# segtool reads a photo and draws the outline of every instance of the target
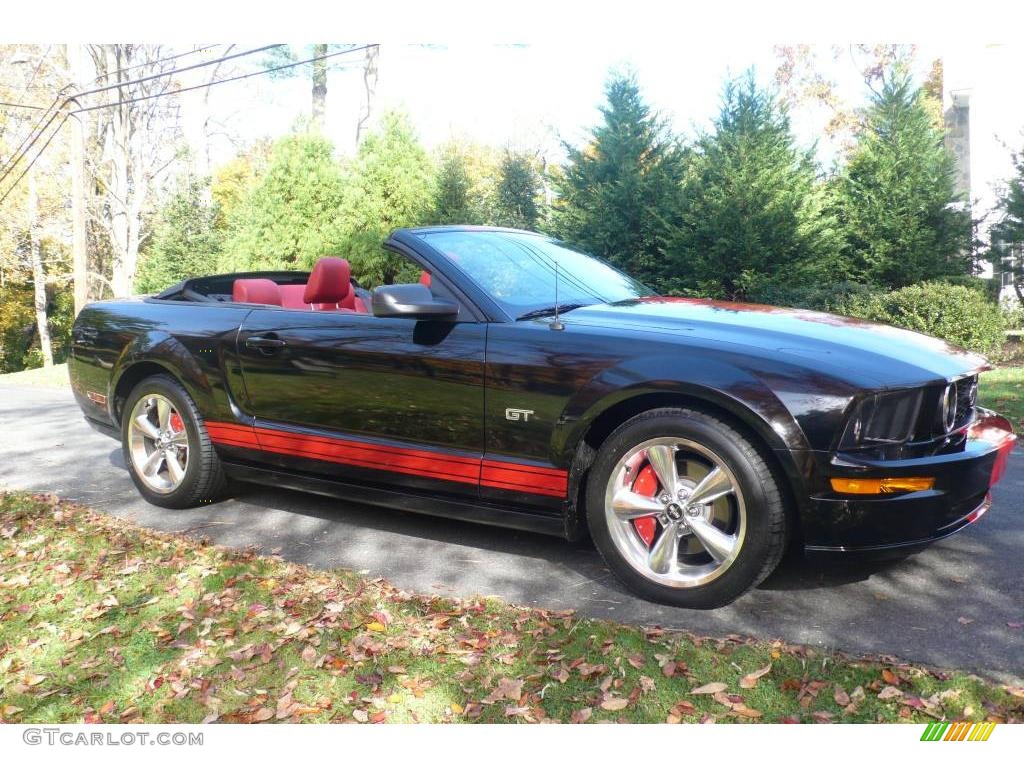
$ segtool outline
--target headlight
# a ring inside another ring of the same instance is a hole
[[[839,447],[845,449],[882,444],[903,443],[911,437],[918,419],[922,398],[922,390],[906,390],[897,392],[881,393],[869,396],[859,402],[849,419]],[[954,414],[956,400],[954,395]]]
[[[938,407],[934,422],[937,435],[947,435],[959,426],[967,424],[976,405],[978,381],[978,376],[973,376],[962,378],[945,386],[942,391],[938,401]]]
[[[939,415],[940,424],[943,429],[943,433],[947,433],[951,432],[956,422],[958,403],[958,385],[955,381],[945,387],[942,397]]]

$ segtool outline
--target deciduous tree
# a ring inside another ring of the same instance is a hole
[[[0,46],[0,99],[7,104],[0,112],[0,154],[4,159],[3,167],[6,171],[0,190],[6,197],[0,209],[0,287],[11,284],[6,299],[27,301],[35,322],[18,336],[24,343],[11,345],[11,354],[19,364],[53,365],[55,355],[51,332],[53,297],[69,285],[63,238],[68,222],[66,214],[67,158],[59,141],[45,153],[37,143],[19,162],[16,155],[24,139],[34,134],[40,112],[19,105],[37,103],[40,94],[56,88],[64,75],[64,67],[50,46],[32,45]],[[11,320],[25,315],[13,311],[4,315]],[[17,286],[29,286],[31,291],[19,291]],[[29,345],[35,345],[29,355]]]
[[[346,56],[333,57],[334,54],[357,46],[350,44],[335,44],[317,43],[298,49],[285,45],[271,49],[265,63],[267,67],[281,67],[301,61],[314,60],[302,66],[278,69],[270,75],[277,78],[288,78],[307,73],[311,84],[311,96],[310,127],[315,131],[322,131],[324,127],[328,88],[328,75],[330,71],[355,66]],[[367,49],[364,64],[360,65],[364,70],[364,82],[366,94],[364,113],[359,120],[356,133],[358,142],[360,129],[370,113],[377,75],[376,64],[377,50],[374,46]],[[323,58],[330,55],[334,58]]]
[[[167,52],[160,46],[133,44],[105,44],[88,46],[101,84],[118,86],[93,97],[108,105],[95,112],[98,158],[94,158],[91,170],[101,194],[94,199],[92,217],[106,235],[113,260],[111,282],[114,293],[119,296],[132,294],[140,250],[149,235],[146,222],[153,200],[150,193],[160,185],[181,147],[181,133],[174,96],[151,98],[167,90],[168,82],[164,77],[135,82],[171,69],[174,62],[162,61]]]

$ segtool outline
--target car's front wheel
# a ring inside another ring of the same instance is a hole
[[[649,599],[682,607],[712,608],[727,604],[760,582],[776,567],[785,549],[786,515],[778,484],[761,451],[746,436],[716,417],[692,409],[666,408],[644,412],[622,425],[602,444],[589,475],[587,490],[587,515],[592,537],[610,569],[633,591]]]
[[[134,387],[124,405],[122,421],[122,447],[124,459],[132,479],[141,494],[152,504],[168,508],[186,508],[218,500],[224,494],[226,483],[223,471],[200,414],[191,398],[178,382],[168,376],[158,375],[147,378]]]

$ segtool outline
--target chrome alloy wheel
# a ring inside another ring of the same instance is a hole
[[[609,532],[615,546],[632,568],[651,581],[674,588],[690,588],[706,584],[720,577],[735,561],[743,546],[746,529],[746,509],[742,493],[736,478],[722,459],[706,447],[682,438],[659,438],[641,443],[626,453],[611,473],[605,496],[605,514]]]
[[[158,493],[169,494],[176,490],[184,480],[189,458],[188,438],[182,417],[170,400],[159,394],[152,394],[139,399],[132,411],[128,427],[128,444],[130,458],[138,475],[148,488]]]

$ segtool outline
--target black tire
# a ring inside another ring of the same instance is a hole
[[[787,536],[787,515],[779,485],[761,449],[728,423],[698,410],[679,408],[661,408],[642,413],[624,423],[604,441],[590,470],[586,490],[587,519],[593,540],[609,568],[626,587],[636,594],[652,601],[680,607],[706,609],[719,607],[730,603],[765,579],[777,566],[785,551]],[[653,581],[632,565],[614,543],[606,514],[606,494],[612,473],[629,451],[647,441],[662,438],[679,438],[704,446],[723,460],[739,485],[746,508],[746,533],[735,558],[721,574],[708,583],[688,587],[671,586]]]
[[[219,501],[226,493],[227,483],[222,466],[205,427],[204,421],[195,404],[185,389],[170,375],[155,375],[142,381],[132,389],[124,405],[121,422],[122,454],[131,478],[142,496],[150,503],[164,508],[181,509],[199,506]],[[165,493],[158,492],[150,488],[140,477],[129,447],[129,426],[130,416],[139,400],[153,395],[161,395],[171,402],[183,421],[188,441],[188,459],[183,478],[175,489]]]

